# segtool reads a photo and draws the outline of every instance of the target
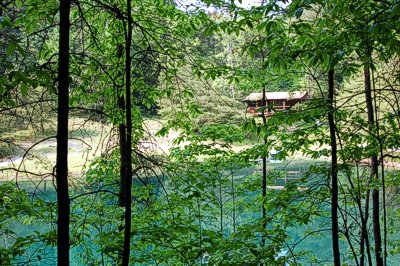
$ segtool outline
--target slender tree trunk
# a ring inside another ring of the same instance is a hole
[[[370,191],[369,189],[366,190],[365,199],[365,207],[364,205],[365,210],[363,212],[362,205],[361,184],[360,180],[359,167],[358,163],[356,161],[357,186],[358,194],[357,201],[356,201],[360,215],[361,223],[360,246],[360,265],[363,266],[365,265],[365,249],[366,251],[369,265],[372,265],[372,258],[370,248],[369,238],[367,226],[368,222],[369,213]],[[367,187],[369,183],[369,179],[367,185]]]
[[[119,198],[119,207],[125,207],[126,199],[125,197],[126,193],[126,164],[127,166],[126,157],[126,127],[125,122],[119,122],[118,131],[119,137],[120,159],[120,175]],[[122,93],[124,86],[117,82],[114,84],[117,96],[117,105],[120,112],[123,113],[125,112],[125,102],[123,93]],[[117,68],[118,66],[117,77],[123,77],[123,73],[119,67],[119,63],[123,56],[124,48],[122,44],[117,44],[117,51],[116,56],[118,59],[118,63]]]
[[[372,258],[370,245],[368,231],[368,224],[369,212],[370,204],[369,206],[370,200],[370,194],[371,194],[369,189],[367,189],[365,199],[365,209],[364,214],[360,211],[362,222],[361,234],[360,245],[360,254],[361,252],[360,259],[360,265],[364,265],[365,257],[365,249],[367,253],[368,262],[368,265],[372,265]]]
[[[375,249],[375,261],[377,266],[382,266],[383,264],[381,241],[380,223],[379,210],[379,189],[375,188],[372,190],[373,224],[374,239]],[[367,109],[368,121],[370,130],[373,131],[375,122],[374,115],[374,110],[372,98],[371,93],[371,84],[369,64],[364,67],[365,90],[365,94]],[[370,180],[374,179],[379,180],[378,169],[378,164],[377,153],[371,156]]]
[[[129,266],[130,251],[131,231],[131,217],[132,211],[131,204],[132,168],[132,133],[131,92],[131,55],[130,51],[132,39],[132,27],[131,0],[127,0],[127,25],[126,48],[126,82],[125,86],[126,104],[126,149],[125,153],[126,159],[126,192],[125,197],[126,201],[125,206],[125,222],[124,239],[124,243],[122,263],[123,266]]]
[[[262,158],[262,221],[263,219],[262,228],[265,230],[267,226],[266,221],[266,209],[264,203],[266,197],[267,187],[267,171],[266,156],[265,154]],[[263,232],[262,235],[261,242],[261,246],[265,248],[266,240],[265,235],[264,237],[265,232]],[[263,88],[263,107],[267,106],[266,105],[265,94],[265,85]],[[262,113],[263,121],[263,125],[266,126],[265,110],[263,110]],[[266,136],[264,139],[264,143],[266,146],[267,142]],[[259,266],[263,266],[264,264],[262,261]]]
[[[382,160],[381,163],[381,170],[382,190],[382,195],[383,215],[383,232],[384,236],[383,251],[383,265],[387,266],[387,220],[386,201],[386,190],[385,177],[385,173],[383,157],[383,149],[381,144],[380,151]]]
[[[383,265],[387,265],[387,222],[386,199],[386,195],[385,172],[385,168],[383,144],[380,134],[379,119],[379,110],[377,102],[375,82],[374,73],[373,67],[371,70],[372,80],[372,87],[374,90],[374,105],[376,133],[376,137],[379,143],[379,153],[381,158],[380,162],[381,170],[382,194],[382,198],[383,220]],[[372,59],[370,55],[370,60],[372,63]],[[379,178],[377,174],[377,178]]]
[[[337,143],[335,130],[334,111],[334,71],[332,68],[328,73],[328,85],[329,89],[328,98],[328,102],[329,108],[328,117],[330,133],[331,157],[331,173],[332,191],[331,200],[332,232],[332,245],[333,251],[334,265],[339,266],[340,264],[339,234],[338,221],[338,178],[337,155]]]
[[[222,236],[223,234],[223,209],[224,205],[223,207],[222,189],[222,183],[221,183],[222,181],[220,176],[219,181],[219,198],[220,204],[219,202],[220,206],[219,205],[220,209],[220,230]]]
[[[229,65],[233,70],[234,66],[234,54],[232,42],[229,38],[228,48],[228,52],[230,57],[229,61]],[[230,85],[231,95],[232,99],[235,99],[235,85],[233,81]]]
[[[361,266],[365,265],[365,249],[367,252],[367,256],[369,264],[370,265],[372,265],[372,258],[370,250],[370,246],[367,225],[368,223],[369,211],[370,191],[371,190],[367,189],[365,199],[365,209],[364,214],[361,207],[361,198],[360,201],[359,206],[359,210],[361,217],[361,226],[360,249],[360,264]]]
[[[265,154],[262,158],[262,218],[263,222],[262,226],[264,230],[265,230],[267,226],[266,221],[266,209],[264,203],[266,197],[267,187],[267,165],[266,163],[267,159]],[[266,91],[266,87],[267,86],[263,85],[262,98],[262,110],[261,114],[263,123],[263,127],[267,127],[267,122],[265,114],[266,108],[267,110]],[[265,245],[266,240],[263,231],[262,235],[261,244],[263,248]],[[264,64],[265,59],[263,50],[261,54],[262,56],[262,63]],[[264,139],[264,145],[268,144],[267,143],[267,137],[265,134]],[[261,261],[260,266],[262,266],[265,264]]]
[[[57,145],[56,168],[57,201],[58,209],[58,218],[57,222],[58,226],[57,233],[57,243],[58,265],[69,265],[70,262],[69,253],[70,244],[69,239],[69,230],[70,206],[68,188],[68,124],[69,102],[69,39],[70,23],[69,19],[70,13],[70,0],[61,0],[60,5],[59,50],[58,81],[58,109],[57,132]]]
[[[119,199],[119,206],[121,207],[125,207],[126,205],[126,196],[125,198],[126,192],[126,168],[127,164],[126,159],[126,144],[127,140],[126,135],[126,128],[125,123],[120,123],[118,129],[119,127],[119,136],[120,158],[120,178]],[[121,111],[125,111],[125,104],[123,96],[119,95],[118,98],[118,106]]]
[[[263,202],[266,196],[267,178],[267,174],[266,155],[264,155],[262,159],[262,194]],[[263,203],[262,212],[263,224],[263,229],[266,229],[266,220],[265,222],[266,216],[266,209]],[[266,108],[266,89],[264,85],[263,90],[263,108]],[[263,122],[263,126],[266,127],[266,123],[265,110],[262,111]],[[266,146],[267,142],[267,138],[265,137],[264,137],[264,143]],[[263,245],[265,245],[265,238],[263,238]]]
[[[201,215],[200,200],[201,199],[197,198],[198,217],[199,233],[199,249],[202,250],[202,237],[203,239],[202,232],[202,226]],[[203,258],[201,258],[200,261],[200,265],[203,265]]]
[[[3,76],[5,75],[5,72],[6,68],[2,63],[0,66],[0,75]],[[3,0],[1,0],[0,3],[0,17],[3,17]],[[3,35],[2,36],[2,43],[7,43],[7,35],[5,34]],[[0,54],[1,56],[5,57],[6,53],[3,49],[3,47],[1,47],[2,50]],[[0,99],[5,95],[4,92],[0,94]],[[0,266],[2,265],[1,262],[1,257],[0,260]],[[6,7],[5,5],[4,8]]]
[[[234,179],[233,168],[232,170],[233,165],[231,163],[231,180],[232,198],[232,216],[233,232],[236,232],[236,199]]]

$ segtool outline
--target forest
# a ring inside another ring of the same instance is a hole
[[[357,265],[400,265],[400,0],[394,0],[106,0],[0,0],[0,265],[261,265]]]

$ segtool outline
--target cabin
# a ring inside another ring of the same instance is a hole
[[[305,101],[310,99],[308,92],[292,91],[294,92],[266,92],[266,105],[265,116],[272,116],[275,112],[287,110],[290,108],[298,108],[297,104]],[[252,93],[243,99],[247,106],[246,112],[255,116],[261,116],[260,108],[263,106],[263,93]]]

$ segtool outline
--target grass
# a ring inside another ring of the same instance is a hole
[[[51,178],[56,159],[56,138],[50,138],[44,141],[46,137],[28,128],[29,129],[20,130],[13,133],[9,133],[7,137],[12,139],[14,143],[26,149],[24,150],[19,150],[13,154],[7,154],[11,157],[15,157],[9,163],[3,162],[0,167],[2,170],[0,179],[11,179],[16,176],[16,172],[12,170],[3,170],[7,168],[14,168],[34,174],[18,173],[19,178],[24,179],[33,178],[37,175],[44,175],[48,178]],[[70,117],[70,126],[69,155],[69,167],[70,175],[74,177],[81,176],[84,172],[87,165],[95,158],[112,147],[112,143],[107,142],[111,135],[109,134],[112,127],[96,122],[88,122],[83,118]]]
[[[30,174],[18,173],[19,179],[42,178],[40,175],[45,175],[48,179],[52,178],[52,174],[56,161],[56,139],[52,138],[42,141],[46,137],[30,128],[8,133],[7,137],[12,138],[15,143],[30,151],[24,156],[25,151],[21,149],[12,154],[14,158],[10,163],[4,162],[0,164],[0,179],[7,180],[15,178],[16,174],[13,170],[4,171],[5,168],[15,168],[35,174]],[[69,169],[71,177],[83,177],[87,167],[93,159],[108,151],[118,145],[117,132],[111,132],[112,126],[97,122],[89,121],[82,117],[77,117],[71,116],[69,124],[70,131],[69,150]],[[144,121],[144,126],[145,132],[143,140],[144,144],[152,142],[157,144],[143,152],[154,152],[158,153],[167,152],[172,147],[173,139],[180,135],[180,131],[172,131],[164,137],[154,136],[163,126],[163,121],[149,119]],[[290,161],[284,161],[280,163],[269,164],[270,167],[295,171],[300,168],[304,168],[304,164],[311,164],[316,162],[302,158],[297,158]],[[46,125],[47,137],[54,136],[54,132],[50,130],[57,121],[54,121]],[[249,147],[248,145],[239,144],[232,147],[233,151],[238,152]],[[142,144],[139,144],[139,149],[143,149]]]

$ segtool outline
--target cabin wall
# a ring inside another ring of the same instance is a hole
[[[302,102],[307,99],[294,99],[290,100],[270,100],[272,101],[267,100],[266,102],[267,108],[266,112],[265,112],[267,116],[273,115],[276,111],[282,111],[291,108],[297,104]],[[247,102],[247,113],[248,113],[256,115],[260,115],[262,114],[258,111],[262,106],[262,100],[257,101]]]

